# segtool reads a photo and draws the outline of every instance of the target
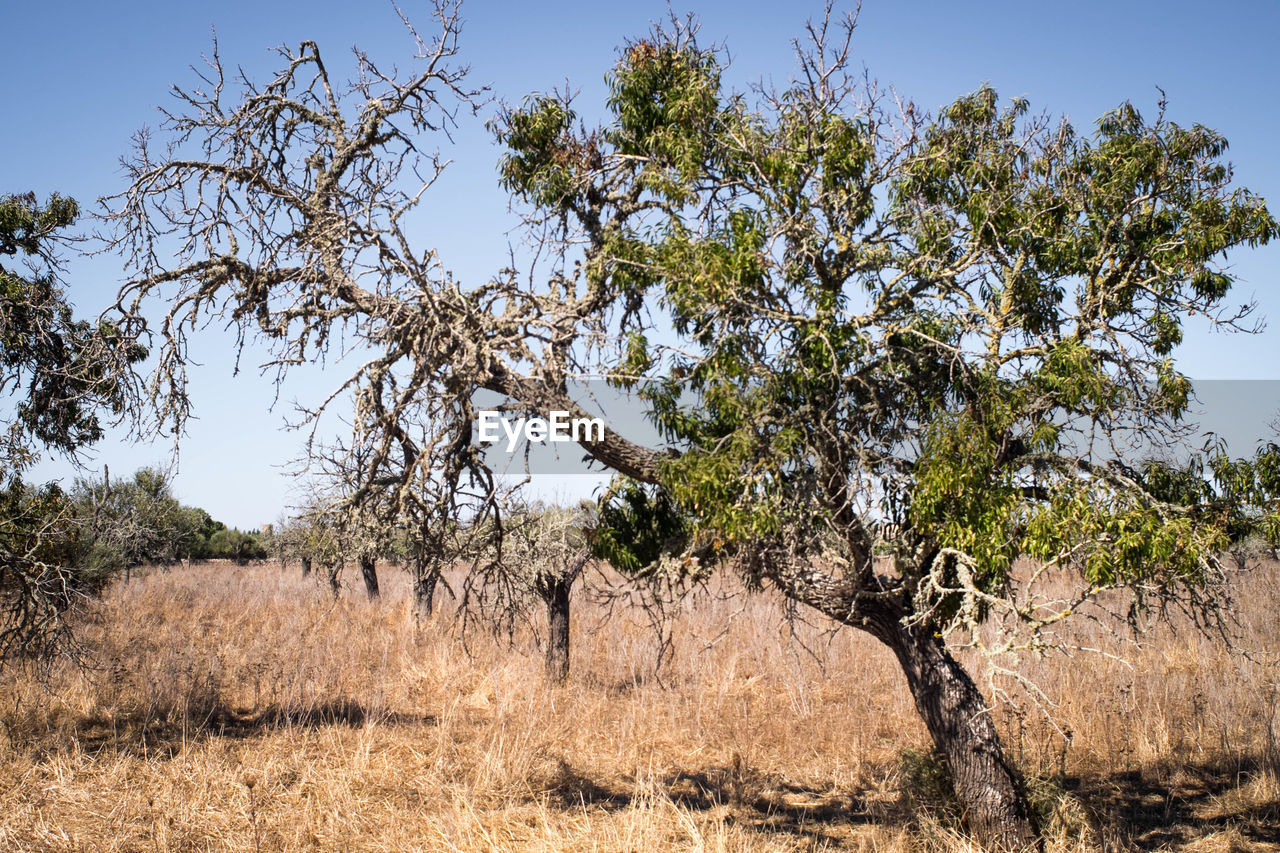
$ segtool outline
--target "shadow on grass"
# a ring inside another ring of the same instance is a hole
[[[136,709],[108,716],[96,715],[72,723],[70,743],[89,751],[112,751],[154,758],[171,757],[193,741],[213,738],[244,739],[268,732],[292,728],[315,729],[336,726],[358,728],[367,724],[394,725],[436,725],[437,719],[430,715],[413,715],[371,710],[358,700],[342,697],[332,700],[298,707],[271,705],[251,711],[238,710],[215,700],[198,709],[163,712]],[[66,747],[69,738],[58,737]]]
[[[1096,836],[1108,847],[1149,851],[1198,848],[1197,842],[1221,832],[1230,849],[1247,850],[1280,844],[1280,777],[1259,756],[1240,760],[1189,762],[1169,759],[1131,771],[1068,776],[1058,787],[1081,805]],[[885,801],[883,793],[808,785],[746,767],[743,762],[678,768],[655,778],[638,778],[619,773],[595,774],[553,757],[529,782],[529,791],[561,808],[626,809],[650,791],[690,810],[717,813],[718,818],[764,832],[784,833],[839,850],[858,828],[873,825],[892,829],[907,826],[912,818],[903,802]],[[270,706],[242,712],[213,700],[197,708],[173,709],[164,714],[142,711],[68,721],[31,740],[36,751],[57,751],[72,748],[133,754],[153,759],[172,757],[195,740],[250,738],[263,733],[290,728],[361,727],[368,725],[431,726],[438,722],[433,716],[386,713],[346,697],[304,706]],[[896,769],[885,765],[873,776],[891,778]]]
[[[610,811],[628,808],[646,789],[684,808],[697,811],[721,810],[723,819],[764,831],[794,834],[817,844],[838,842],[842,829],[873,822],[859,798],[839,791],[827,791],[753,773],[748,769],[722,766],[677,770],[656,779],[642,780],[621,776],[601,780],[575,768],[562,758],[555,758],[553,768],[532,780],[531,790],[563,808],[590,806]]]
[[[584,806],[593,806],[609,811],[625,808],[631,804],[634,798],[632,791],[625,790],[606,781],[598,781],[572,767],[565,759],[556,757],[553,767],[531,779],[531,790],[536,793],[548,797],[551,802],[563,808],[572,808]]]
[[[1239,835],[1231,850],[1273,849],[1267,845],[1280,844],[1280,782],[1260,760],[1238,762],[1182,764],[1170,762],[1136,771],[1067,778],[1061,789],[1078,800],[1090,817],[1095,835],[1105,847],[1147,851],[1198,848],[1197,841],[1227,830]],[[653,780],[642,781],[626,777],[596,778],[558,758],[554,770],[533,781],[532,790],[564,808],[591,806],[611,811],[628,807],[640,796],[639,791],[649,789],[684,808],[697,811],[721,810],[723,818],[761,831],[785,833],[839,850],[857,828],[872,825],[898,829],[912,824],[912,816],[903,802],[872,802],[863,793],[824,789],[729,766],[680,769]]]
[[[1090,808],[1102,832],[1140,850],[1164,850],[1187,844],[1221,831],[1236,831],[1246,843],[1280,845],[1280,778],[1259,758],[1247,758],[1237,761],[1184,763],[1168,760],[1137,770],[1067,779],[1066,788]]]

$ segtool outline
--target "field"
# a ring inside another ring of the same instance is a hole
[[[614,609],[579,594],[574,618],[573,672],[563,688],[545,683],[533,625],[501,640],[473,631],[462,637],[448,613],[415,620],[404,572],[383,567],[383,598],[371,604],[354,588],[335,601],[314,581],[273,563],[243,567],[215,564],[143,572],[111,588],[83,634],[94,668],[59,667],[46,685],[28,673],[9,673],[0,684],[0,851],[636,851],[944,850],[961,847],[922,729],[889,653],[859,634],[788,620],[777,598],[725,590],[692,598],[674,622],[670,660],[655,676],[656,635],[640,612]],[[1028,666],[1054,704],[1054,726],[1026,700],[998,709],[1007,748],[1027,775],[1048,826],[1050,850],[1121,849],[1209,851],[1280,850],[1280,783],[1276,736],[1279,566],[1271,562],[1243,573],[1237,585],[1240,653],[1189,630],[1149,632],[1135,649],[1087,626],[1077,640],[1112,655],[1049,656]]]

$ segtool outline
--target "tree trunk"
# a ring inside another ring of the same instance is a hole
[[[946,759],[956,797],[964,809],[966,825],[976,841],[991,851],[1026,851],[1040,849],[1039,838],[1022,785],[1003,755],[998,734],[983,695],[957,660],[951,654],[943,641],[926,628],[905,626],[896,621],[873,632],[892,649],[903,670],[917,708],[938,750]]]
[[[841,578],[810,571],[802,575],[765,563],[765,569],[784,595],[808,605],[842,623],[869,633],[892,649],[906,678],[917,709],[940,753],[944,756],[957,800],[963,808],[966,825],[974,840],[990,851],[1029,851],[1042,849],[1027,798],[1016,774],[1005,760],[998,735],[983,695],[940,637],[925,625],[905,626],[906,608],[891,599],[860,595],[861,588]]]
[[[335,599],[339,596],[341,587],[340,584],[340,576],[344,563],[340,560],[329,564],[327,568],[330,587]]]
[[[304,578],[310,575],[312,571],[312,558],[309,556],[303,556],[300,558],[302,570],[302,574]]]
[[[359,563],[369,600],[377,599],[380,595],[377,575],[376,570],[376,557],[369,555],[362,555],[359,559]]]
[[[434,594],[439,578],[439,572],[432,570],[428,570],[425,565],[425,561],[415,561],[414,572],[414,592],[415,602],[419,616],[429,616],[433,613],[434,599]]]
[[[567,679],[569,668],[570,593],[573,579],[549,578],[543,582],[543,599],[546,604],[548,615],[548,636],[545,662],[547,677],[554,683],[562,683]]]

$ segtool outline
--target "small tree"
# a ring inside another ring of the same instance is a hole
[[[298,560],[301,566],[303,578],[309,576],[312,570],[312,555],[306,548],[307,528],[303,520],[297,517],[281,517],[275,525],[275,535],[273,541],[276,555],[280,561],[282,570],[290,560]]]
[[[416,615],[419,619],[431,616],[435,608],[435,596],[438,586],[442,583],[445,567],[461,558],[458,525],[448,518],[437,525],[428,520],[412,517],[399,520],[395,536],[397,550],[403,557],[411,576]]]
[[[208,556],[209,538],[220,526],[202,509],[182,506],[172,493],[169,473],[153,468],[141,468],[128,480],[113,482],[106,470],[101,479],[87,478],[78,480],[71,494],[81,565],[99,572],[124,571],[127,579],[132,568],[147,562],[171,563],[177,559]]]
[[[380,590],[377,572],[377,561],[393,549],[396,512],[395,505],[387,500],[393,496],[381,490],[360,489],[361,463],[367,451],[359,446],[347,447],[339,443],[332,447],[316,448],[311,462],[319,468],[314,490],[323,513],[334,527],[344,556],[354,557],[359,565],[368,600],[380,598]]]
[[[324,569],[326,580],[335,598],[341,591],[341,573],[344,567],[346,554],[330,502],[318,494],[314,494],[289,524],[296,530],[295,539],[297,552],[302,563],[304,576],[310,574],[314,565]]]
[[[515,506],[506,512],[500,547],[492,560],[502,578],[486,577],[487,581],[510,589],[513,594],[501,601],[516,612],[523,612],[528,601],[537,601],[545,610],[548,625],[545,646],[545,666],[548,678],[557,684],[567,680],[570,664],[570,639],[571,593],[590,556],[587,529],[591,517],[586,507],[574,509],[538,504]]]

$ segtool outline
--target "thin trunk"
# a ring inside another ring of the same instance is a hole
[[[567,678],[569,671],[569,662],[570,595],[573,579],[554,578],[546,580],[543,585],[543,599],[546,605],[548,614],[548,637],[545,662],[547,677],[554,683],[563,683]]]
[[[376,557],[366,554],[359,557],[359,564],[369,600],[377,599],[380,595],[377,575],[376,570]]]
[[[339,596],[340,592],[340,576],[344,563],[340,560],[329,564],[327,567],[329,584],[332,592],[335,598]]]
[[[310,575],[312,571],[312,557],[303,555],[301,558],[302,576],[306,577]]]
[[[414,592],[415,602],[419,616],[430,616],[433,612],[435,591],[439,577],[439,572],[427,566],[427,560],[415,559],[414,568]]]
[[[951,654],[943,641],[926,628],[905,626],[896,621],[873,632],[892,649],[903,670],[917,708],[938,750],[946,759],[956,797],[964,809],[967,828],[985,849],[996,851],[1024,851],[1040,849],[1039,839],[1022,786],[1003,754],[999,737],[983,696],[959,662]]]

